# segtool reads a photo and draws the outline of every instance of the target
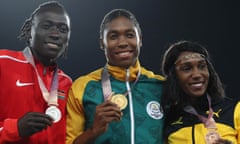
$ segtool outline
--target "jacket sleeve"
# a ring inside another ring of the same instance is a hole
[[[67,105],[67,129],[66,144],[72,144],[72,143],[75,139],[77,137],[83,133],[84,132],[85,118],[85,114],[82,101],[85,87],[86,84],[81,80],[78,80],[72,85],[69,91]]]
[[[0,122],[0,142],[1,144],[5,142],[11,142],[16,141],[22,139],[19,136],[17,125],[17,123],[18,119],[5,119],[4,121]]]
[[[238,102],[235,108],[234,113],[234,126],[237,132],[237,143],[239,144],[240,142],[240,102]]]

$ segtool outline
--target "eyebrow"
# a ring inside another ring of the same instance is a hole
[[[131,28],[124,30],[126,32],[135,32],[135,29]],[[117,33],[119,31],[116,29],[111,29],[111,31],[110,29],[108,33],[113,33],[113,32]]]
[[[46,20],[39,22],[42,23],[46,23],[44,22],[56,24],[69,25],[67,23],[63,22],[57,22],[53,21],[50,19],[46,19]]]

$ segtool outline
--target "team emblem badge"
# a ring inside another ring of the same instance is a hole
[[[155,101],[151,101],[147,104],[146,108],[146,112],[147,110],[148,115],[154,119],[161,119],[163,116],[163,111],[161,107],[159,102]]]

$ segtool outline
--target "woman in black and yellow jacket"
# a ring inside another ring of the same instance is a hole
[[[239,102],[226,97],[223,86],[210,60],[207,50],[200,44],[188,41],[179,41],[179,42],[172,44],[164,54],[162,64],[162,70],[167,78],[164,90],[163,104],[165,111],[165,128],[164,133],[165,142],[171,144],[218,144],[222,143],[229,144],[236,144],[240,143],[240,104]]]

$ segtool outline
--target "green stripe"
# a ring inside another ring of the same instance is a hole
[[[58,95],[58,98],[61,99],[65,99],[65,96]]]

